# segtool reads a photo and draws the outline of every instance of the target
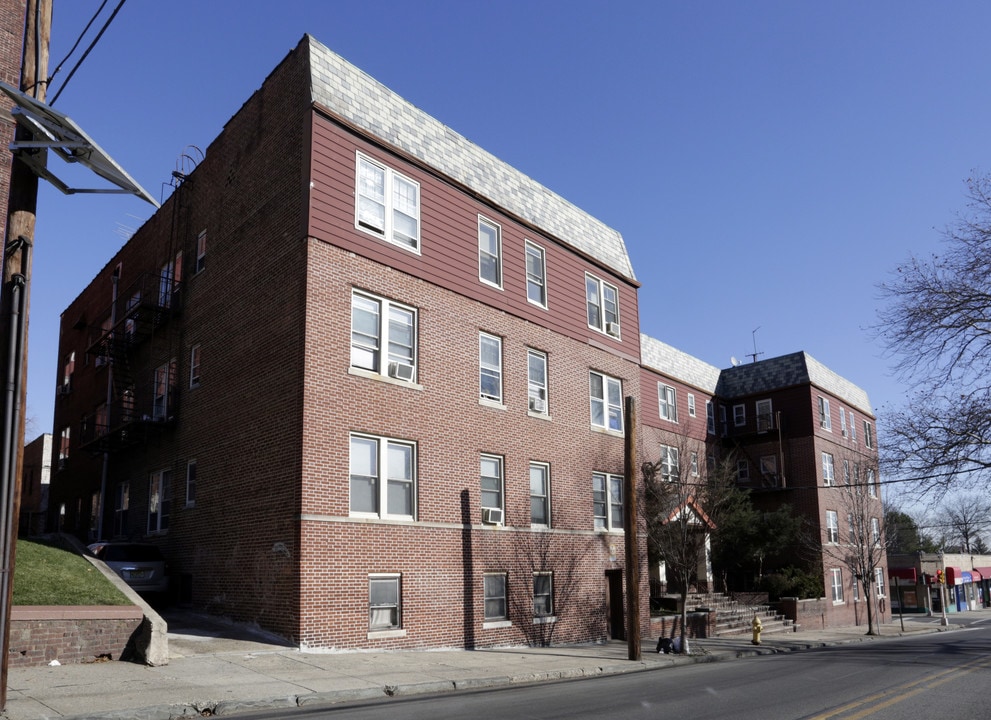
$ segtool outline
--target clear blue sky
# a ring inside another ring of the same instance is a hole
[[[868,392],[875,407],[899,401],[905,390],[890,378],[888,362],[865,328],[876,320],[877,285],[909,254],[937,251],[941,231],[965,206],[965,178],[990,166],[991,66],[986,55],[991,3],[963,1],[716,2],[545,0],[304,1],[300,0],[129,0],[55,103],[155,197],[161,197],[179,157],[190,144],[203,149],[305,32],[316,38],[422,109],[622,233],[640,281],[641,330],[721,368],[757,350],[763,359],[803,349]],[[63,194],[44,184],[39,199],[30,328],[28,439],[50,430],[58,366],[58,316],[153,209],[133,197]],[[51,57],[54,70],[100,4],[99,0],[54,0]],[[54,79],[49,98],[60,89],[79,51]]]

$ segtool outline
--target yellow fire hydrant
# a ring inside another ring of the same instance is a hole
[[[752,623],[752,632],[753,630],[752,644],[757,645],[761,645],[761,638],[762,624],[758,616],[755,613]]]

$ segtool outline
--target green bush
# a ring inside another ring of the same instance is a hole
[[[762,578],[761,589],[767,592],[771,601],[775,601],[783,597],[797,597],[801,599],[818,598],[823,596],[823,581],[821,577],[796,567],[786,567],[774,573],[766,575]]]

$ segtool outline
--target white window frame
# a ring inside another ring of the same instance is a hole
[[[657,382],[658,394],[658,399],[659,415],[661,419],[676,423],[678,422],[677,401],[677,393],[676,388],[661,382]]]
[[[546,266],[546,254],[543,248],[529,240],[525,240],[525,263],[527,299],[530,303],[546,309],[548,304],[547,297]],[[535,300],[533,294],[537,296]]]
[[[680,456],[679,449],[675,447],[661,444],[660,451],[661,479],[666,482],[678,482],[680,479]]]
[[[770,478],[776,487],[778,481],[778,456],[773,454],[759,456],[759,468],[762,479]]]
[[[550,464],[543,462],[530,462],[529,467],[530,500],[531,516],[531,526],[546,527],[551,527],[551,507]],[[535,518],[535,508],[542,509],[543,513],[543,522]]]
[[[355,187],[355,228],[405,250],[420,255],[421,233],[420,211],[421,196],[419,183],[384,164],[368,156],[358,152],[356,156]],[[382,173],[382,199],[373,197],[362,190],[362,167],[364,163]],[[368,216],[362,216],[361,208],[363,200],[382,207],[381,227],[370,221]],[[412,220],[415,236],[410,236],[399,231],[395,219],[397,213]],[[400,209],[397,202],[397,193],[402,193],[404,189],[415,195],[413,206]]]
[[[829,399],[822,396],[818,396],[818,405],[819,425],[821,429],[831,432],[831,420],[829,403]]]
[[[554,617],[553,573],[549,571],[540,571],[532,573],[533,581],[532,585],[533,591],[533,615],[535,619],[549,619]],[[542,583],[546,580],[546,587],[538,587],[538,582]]]
[[[879,519],[875,517],[870,517],[871,534],[872,542],[875,546],[879,545],[880,541],[880,524]]]
[[[757,432],[762,434],[774,429],[773,406],[771,399],[757,400],[755,406],[755,416]]]
[[[379,518],[411,521],[415,520],[417,511],[417,443],[410,441],[361,433],[349,433],[349,513],[351,517]],[[407,488],[409,500],[409,513],[393,513],[389,511],[389,485]],[[365,473],[355,472],[355,442],[372,446],[375,450],[372,456],[373,464]],[[358,481],[372,487],[372,498],[375,506],[374,510],[355,509],[356,494],[354,485]],[[408,477],[402,477],[408,471],[404,466],[399,474],[393,474],[394,467],[390,463],[390,452],[393,448],[408,454],[409,462]]]
[[[527,353],[528,375],[528,412],[544,416],[549,415],[548,370],[548,358],[546,353],[528,347]],[[538,370],[542,378],[536,376],[535,370]]]
[[[853,545],[857,545],[857,532],[854,513],[848,513],[849,537],[849,543]]]
[[[479,214],[478,219],[478,239],[479,281],[501,290],[503,289],[503,267],[502,258],[503,254],[502,229],[499,224]],[[494,238],[495,252],[483,247],[483,232],[483,228],[492,232]],[[495,274],[495,278],[487,277],[485,273],[485,267],[491,267]]]
[[[416,383],[418,367],[418,313],[416,308],[370,293],[352,288],[351,308],[350,367],[355,371],[407,383]],[[359,329],[356,323],[356,313],[375,317],[375,329]],[[402,329],[408,329],[409,339],[408,344],[400,341],[399,323],[393,323],[397,320],[402,320]],[[408,366],[409,379],[405,379],[404,372],[398,366]],[[364,362],[366,356],[371,362]]]
[[[190,508],[196,506],[196,491],[197,469],[197,459],[192,459],[187,462],[185,485],[185,507]]]
[[[147,520],[147,530],[149,534],[160,534],[168,531],[171,507],[171,479],[172,471],[168,469],[160,469],[150,474],[149,483]]]
[[[586,312],[588,327],[616,338],[621,339],[621,325],[619,305],[619,292],[617,287],[591,274],[586,272]],[[615,326],[614,333],[609,332],[611,326]]]
[[[191,346],[190,351],[189,389],[194,389],[200,387],[201,381],[201,344],[198,343]]]
[[[503,400],[503,341],[501,337],[480,331],[479,336],[479,395],[480,401],[488,403],[502,404]],[[490,349],[495,348],[497,355],[497,363],[486,359],[486,345]],[[497,387],[494,393],[486,390],[486,379],[495,379]]]
[[[716,429],[715,408],[712,400],[706,400],[706,411],[707,431],[709,435],[716,435]]]
[[[850,486],[851,481],[851,476],[850,463],[849,459],[843,459],[843,475],[844,485]]]
[[[838,514],[836,510],[826,510],[826,523],[825,527],[826,533],[826,543],[834,545],[839,543]]]
[[[863,422],[864,436],[865,446],[870,449],[874,448],[873,428],[871,423],[865,419]]]
[[[853,411],[850,411],[849,416],[849,420],[850,438],[853,442],[857,440],[856,424],[855,417]]]
[[[593,472],[592,476],[593,496],[593,522],[595,530],[615,532],[624,530],[624,506],[623,487],[624,479],[622,475],[607,473]]]
[[[58,469],[63,469],[70,457],[71,443],[71,427],[67,425],[68,426],[63,427],[60,433],[59,448]]]
[[[368,605],[369,609],[368,628],[369,633],[388,632],[402,629],[402,592],[401,573],[376,573],[368,575]],[[395,601],[373,603],[373,586],[380,586],[388,590],[394,588]],[[379,614],[384,615],[383,611],[390,613],[391,618],[388,623],[382,621],[375,615]]]
[[[152,419],[158,421],[166,420],[170,413],[170,397],[174,376],[175,361],[173,360],[156,368],[154,372],[153,389]]]
[[[834,462],[833,455],[826,452],[822,452],[823,485],[827,487],[833,486],[835,482],[834,469]]]
[[[874,579],[878,598],[886,597],[886,585],[884,572],[884,568],[874,568]]]
[[[505,512],[505,467],[504,456],[484,453],[480,457],[480,508],[485,509],[493,509]],[[487,463],[495,467],[495,473],[490,472],[486,468]],[[496,500],[492,503],[491,496],[495,496]]]
[[[738,483],[746,483],[750,481],[749,463],[746,459],[737,461],[737,468],[736,479]]]
[[[595,371],[590,371],[589,378],[590,412],[590,419],[592,427],[611,432],[624,433],[624,425],[622,383],[620,379]],[[601,394],[596,395],[595,378],[597,378]],[[597,414],[600,418],[600,422],[596,422]]]
[[[848,434],[847,422],[845,409],[841,406],[839,409],[839,415],[841,423],[841,433],[842,437],[847,438]]]
[[[842,569],[838,568],[833,568],[830,570],[831,576],[831,580],[832,600],[834,604],[839,604],[844,603],[842,572]]]
[[[734,427],[741,427],[746,425],[746,408],[745,404],[737,404],[733,406],[733,417]]]
[[[696,406],[695,395],[691,393],[686,393],[687,400],[687,404],[689,417],[696,418]]]
[[[699,455],[697,451],[691,451],[690,458],[690,472],[693,477],[699,477],[700,473],[699,466]]]
[[[507,573],[484,573],[483,578],[483,618],[485,623],[509,621],[508,610],[508,578]]]

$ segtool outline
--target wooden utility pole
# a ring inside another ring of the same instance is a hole
[[[636,439],[637,425],[635,398],[625,397],[624,490],[624,522],[626,581],[628,659],[638,662],[641,658],[640,595],[640,560],[639,556],[636,467],[637,451]]]
[[[0,615],[3,636],[0,660],[0,710],[6,710],[9,645],[14,563],[19,519],[20,494],[26,414],[27,343],[32,251],[34,240],[38,187],[38,179],[34,172],[15,155],[12,160],[6,237],[4,245],[2,295],[0,299],[0,375],[4,382],[0,396],[0,423],[3,429],[0,498]],[[20,90],[44,102],[46,91],[52,9],[52,0],[27,0],[25,17]],[[21,140],[27,131],[18,126],[15,136]]]

